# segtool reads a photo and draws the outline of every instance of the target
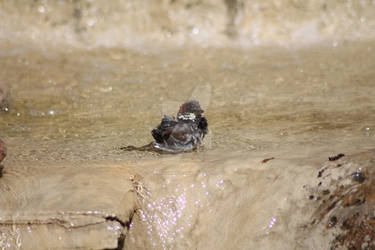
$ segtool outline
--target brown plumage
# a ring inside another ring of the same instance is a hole
[[[165,115],[157,128],[153,129],[151,133],[155,140],[154,145],[155,148],[167,152],[176,153],[195,149],[201,142],[208,131],[208,126],[206,118],[202,116],[203,111],[197,101],[192,100],[185,103],[181,106],[177,114],[177,120],[171,117]]]

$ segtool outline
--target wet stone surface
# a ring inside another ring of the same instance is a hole
[[[6,156],[7,150],[5,143],[0,139],[0,178],[1,178],[3,174],[3,170],[4,166],[1,163]]]
[[[330,238],[330,249],[375,249],[375,152],[367,152],[344,157],[327,163],[322,168],[319,172],[317,179],[317,183],[309,197],[316,208],[310,225],[313,230],[320,230]]]
[[[69,1],[51,0],[47,1],[0,1],[0,138],[6,142],[7,152],[0,184],[0,249],[178,249],[374,249],[374,153],[352,154],[374,148],[375,122],[374,82],[375,76],[375,1],[339,1],[221,0],[191,1],[183,0],[149,1],[129,0],[95,1],[89,0]],[[163,114],[174,116],[180,104],[191,99],[199,101],[211,128],[197,151],[174,155],[161,155],[131,146],[118,151],[122,145],[145,145],[153,139],[150,133]],[[0,151],[4,159],[5,146]]]
[[[9,91],[5,88],[3,88],[0,84],[0,113],[9,111],[9,107],[10,103],[9,102],[10,96]]]
[[[7,150],[5,143],[0,139],[0,164],[6,156]]]
[[[0,249],[116,249],[123,239],[137,207],[135,203],[131,170],[127,165],[109,165],[85,166],[81,165],[75,169],[64,166],[47,167],[43,169],[36,170],[29,167],[13,166],[5,171],[0,179],[0,189],[1,193],[0,206]]]
[[[319,167],[331,156],[338,156],[341,151],[346,156],[328,162],[333,166],[344,165],[350,154],[374,147],[375,106],[373,85],[375,61],[374,42],[342,44],[334,48],[321,46],[294,50],[271,48],[248,50],[229,48],[184,48],[174,51],[154,51],[106,48],[87,50],[30,50],[3,45],[0,63],[0,78],[11,82],[12,105],[9,112],[0,114],[0,138],[5,141],[8,148],[3,175],[0,179],[0,214],[1,246],[17,246],[21,239],[21,246],[37,249],[82,248],[114,248],[123,242],[126,249],[327,249],[345,220],[340,212],[333,214],[344,200],[350,207],[360,207],[369,200],[344,198],[336,194],[335,182],[328,183],[330,170]],[[123,145],[144,145],[152,140],[150,133],[163,114],[174,116],[182,102],[191,99],[199,101],[210,125],[209,131],[197,151],[175,155],[163,155],[152,152],[116,150]],[[367,185],[369,178],[367,173],[355,167],[342,176],[353,186]],[[298,226],[302,223],[311,224],[310,216],[317,218],[306,238],[321,242],[319,246],[304,243],[300,238],[303,233]],[[318,186],[319,193],[306,194],[301,187],[308,184]],[[327,215],[321,218],[317,211],[319,206]],[[143,183],[132,178],[133,173],[140,175]],[[322,232],[332,233],[330,238]]]

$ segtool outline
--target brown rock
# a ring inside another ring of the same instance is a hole
[[[326,235],[330,235],[330,249],[372,249],[375,244],[375,220],[374,216],[375,202],[375,170],[374,168],[375,156],[374,152],[366,152],[348,156],[340,160],[340,164],[331,162],[339,159],[329,159],[329,162],[325,164],[318,174],[319,182],[310,196],[319,196],[323,198],[315,201],[317,207],[313,219],[312,226],[318,228]],[[342,157],[343,153],[333,158]],[[368,247],[363,247],[367,244],[371,245]]]

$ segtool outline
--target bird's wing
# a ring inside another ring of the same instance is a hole
[[[162,142],[167,141],[171,134],[173,130],[174,125],[178,123],[171,117],[165,115],[162,120],[160,124],[157,128],[152,130],[152,136],[154,137],[155,141],[159,143],[164,143]]]

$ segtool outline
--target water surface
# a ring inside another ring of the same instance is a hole
[[[302,186],[313,183],[317,170],[327,157],[342,152],[346,154],[374,148],[375,112],[374,89],[375,42],[343,43],[333,46],[323,45],[292,49],[265,47],[251,49],[186,47],[178,49],[165,48],[140,50],[112,48],[45,50],[7,46],[1,53],[0,76],[2,83],[10,88],[12,98],[10,111],[0,116],[0,136],[8,145],[3,184],[8,187],[10,204],[14,204],[18,215],[28,211],[48,211],[49,215],[73,210],[79,213],[87,213],[92,205],[88,201],[96,198],[95,187],[102,184],[101,196],[120,200],[121,172],[127,185],[124,192],[132,189],[137,198],[126,196],[127,212],[121,211],[121,206],[111,206],[111,201],[96,200],[98,205],[94,210],[108,219],[109,214],[136,213],[126,232],[125,244],[129,249],[154,247],[159,249],[184,248],[257,248],[270,249],[281,245],[298,249],[299,226],[307,221],[303,212],[309,209],[301,201],[307,195]],[[192,98],[197,99],[202,105],[208,120],[210,132],[201,148],[196,152],[171,156],[145,152],[122,152],[119,147],[127,145],[144,145],[152,140],[150,132],[160,121],[163,114],[176,115],[179,105]],[[58,194],[65,191],[76,192],[69,204],[82,203],[81,207],[63,206]],[[74,172],[81,174],[70,181],[77,189],[71,190],[69,179],[61,176],[75,176]],[[271,157],[276,158],[263,165],[262,160]],[[92,180],[90,166],[98,175]],[[23,219],[37,218],[41,214],[37,213]],[[54,235],[65,235],[63,231],[55,230]],[[8,215],[14,205],[9,205]],[[101,174],[105,180],[99,182]]]

